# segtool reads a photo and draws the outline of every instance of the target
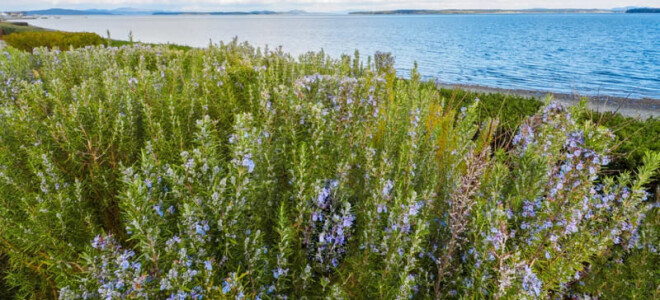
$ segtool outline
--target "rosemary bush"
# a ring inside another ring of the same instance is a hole
[[[38,48],[29,54],[9,48],[0,59],[0,258],[4,257],[4,284],[15,298],[106,299],[137,298],[167,299],[242,298],[254,299],[305,298],[401,299],[406,298],[540,298],[576,295],[574,284],[589,273],[589,265],[613,249],[645,247],[638,227],[650,208],[644,187],[660,166],[660,154],[648,152],[637,172],[610,177],[599,176],[616,138],[607,128],[571,117],[581,113],[581,107],[568,108],[549,102],[522,124],[508,144],[493,141],[501,125],[494,119],[479,121],[479,100],[465,107],[441,96],[435,87],[422,83],[414,70],[410,80],[397,79],[390,55],[381,53],[363,63],[357,56],[331,60],[322,53],[310,53],[295,59],[279,50],[259,49],[235,42],[186,51],[140,45],[118,47],[90,47],[64,52]]]

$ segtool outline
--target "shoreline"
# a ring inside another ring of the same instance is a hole
[[[588,108],[596,112],[610,112],[619,113],[624,116],[640,119],[646,119],[650,117],[660,117],[660,99],[652,99],[648,98],[640,99],[632,99],[623,97],[602,95],[598,96],[586,96],[573,93],[560,93],[538,90],[516,89],[511,89],[480,85],[476,84],[456,84],[436,82],[436,86],[440,88],[451,89],[460,89],[466,91],[479,93],[513,95],[525,98],[542,100],[548,96],[552,96],[553,99],[566,105],[574,105],[580,102],[584,98],[588,99]],[[40,27],[29,24],[26,26],[19,26],[32,31],[58,31],[47,28]],[[4,48],[4,42],[0,37],[0,49]],[[112,40],[121,43],[128,43],[128,41],[116,40]]]
[[[633,99],[622,97],[602,95],[600,96],[586,96],[577,94],[557,93],[548,91],[517,89],[510,89],[487,86],[462,84],[436,83],[436,87],[448,89],[458,89],[477,93],[513,95],[525,98],[532,99],[542,100],[549,95],[555,100],[566,105],[574,105],[580,102],[584,98],[588,99],[588,108],[596,112],[610,112],[619,113],[624,116],[640,119],[646,119],[650,117],[660,117],[660,99],[651,99],[647,98],[641,99]]]

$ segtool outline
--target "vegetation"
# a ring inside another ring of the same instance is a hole
[[[55,49],[68,50],[70,47],[77,48],[100,45],[104,44],[107,40],[94,33],[83,32],[77,33],[54,31],[45,31],[41,32],[23,32],[15,33],[5,36],[4,39],[7,44],[15,48],[27,51],[32,51],[32,49],[39,47],[46,47],[50,49]]]
[[[31,26],[26,26],[18,25],[8,22],[4,22],[0,21],[0,29],[3,35],[8,35],[13,33],[30,32],[34,32],[45,31],[45,29],[37,27]]]
[[[69,50],[70,47],[77,48],[102,44],[107,46],[118,47],[135,44],[145,44],[143,43],[133,41],[131,36],[128,40],[104,39],[100,38],[97,34],[84,32],[80,33],[76,33],[57,31],[48,31],[42,28],[33,26],[21,26],[10,23],[0,22],[0,28],[5,35],[14,34],[7,41],[13,47],[27,51],[31,51],[37,47],[57,48],[64,51]],[[187,50],[192,47],[173,44],[163,44],[169,48],[180,50]],[[146,45],[157,46],[154,44],[146,44]]]
[[[582,120],[588,120],[611,129],[616,136],[618,141],[612,151],[612,161],[606,168],[606,174],[616,174],[627,171],[632,172],[639,167],[646,152],[651,151],[660,152],[660,119],[652,117],[642,120],[612,112],[605,112],[601,113],[585,110],[577,117]],[[471,104],[476,97],[482,101],[479,107],[479,120],[485,120],[489,118],[497,118],[506,129],[503,134],[510,135],[520,125],[521,121],[537,112],[544,102],[537,99],[533,99],[512,95],[493,93],[474,93],[461,90],[439,89],[440,96],[449,99],[460,99],[464,105]],[[433,84],[429,82],[425,84]]]
[[[632,173],[624,170],[608,176],[611,158],[622,159],[616,151],[642,152],[642,147],[627,148],[615,134],[646,134],[650,131],[603,127],[631,120],[591,114],[580,107],[565,108],[558,104],[497,95],[477,95],[438,89],[413,71],[410,81],[396,78],[391,56],[381,53],[363,62],[358,55],[333,60],[320,53],[309,53],[296,59],[278,50],[261,50],[233,42],[203,49],[182,50],[138,44],[115,47],[90,47],[61,52],[40,48],[30,53],[10,48],[0,58],[0,268],[4,275],[0,297],[17,299],[148,298],[338,298],[542,298],[591,294],[614,298],[658,297],[656,208],[647,198],[647,189],[660,164],[660,153],[646,151]],[[653,119],[633,126],[656,126]]]
[[[625,12],[627,13],[660,13],[660,8],[633,8],[635,9],[630,9]]]

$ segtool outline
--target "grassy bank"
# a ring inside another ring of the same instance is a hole
[[[8,35],[13,33],[30,32],[37,32],[46,31],[46,29],[40,28],[41,27],[17,25],[10,22],[4,21],[0,21],[0,31],[1,29],[3,35]]]
[[[274,298],[441,298],[497,296],[508,298],[537,298],[591,294],[605,298],[658,297],[656,210],[646,198],[660,161],[656,140],[647,138],[658,128],[656,119],[641,121],[512,96],[439,89],[413,72],[410,80],[397,79],[391,56],[382,53],[366,60],[356,57],[328,58],[322,53],[311,53],[295,58],[279,51],[265,51],[234,42],[204,49],[183,50],[138,44],[119,47],[94,47],[65,51],[38,50],[32,53],[10,49],[0,59],[0,224],[0,265],[6,297],[25,298],[141,297]]]
[[[9,41],[5,41],[16,48],[31,51],[33,48],[43,46],[51,49],[56,47],[61,50],[67,50],[71,46],[77,48],[87,46],[92,46],[101,44],[112,47],[119,47],[127,45],[140,44],[153,46],[157,45],[152,44],[136,42],[132,40],[121,40],[106,38],[100,36],[93,33],[81,32],[66,32],[51,30],[29,25],[25,26],[12,24],[11,22],[0,22],[0,28],[3,34],[2,39],[7,40],[3,37],[14,34]],[[191,47],[180,45],[169,44],[164,45],[171,49],[186,50],[191,49]]]

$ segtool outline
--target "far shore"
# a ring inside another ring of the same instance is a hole
[[[580,102],[584,98],[588,98],[588,108],[597,112],[613,112],[623,114],[621,115],[642,119],[646,119],[650,117],[660,117],[660,99],[632,99],[623,97],[609,96],[604,95],[598,96],[586,96],[577,94],[557,93],[546,91],[541,91],[518,89],[509,89],[477,85],[438,83],[438,87],[449,89],[459,89],[479,93],[491,94],[496,93],[519,96],[532,99],[533,98],[542,100],[548,96],[550,96],[555,100],[567,105],[574,105]]]

